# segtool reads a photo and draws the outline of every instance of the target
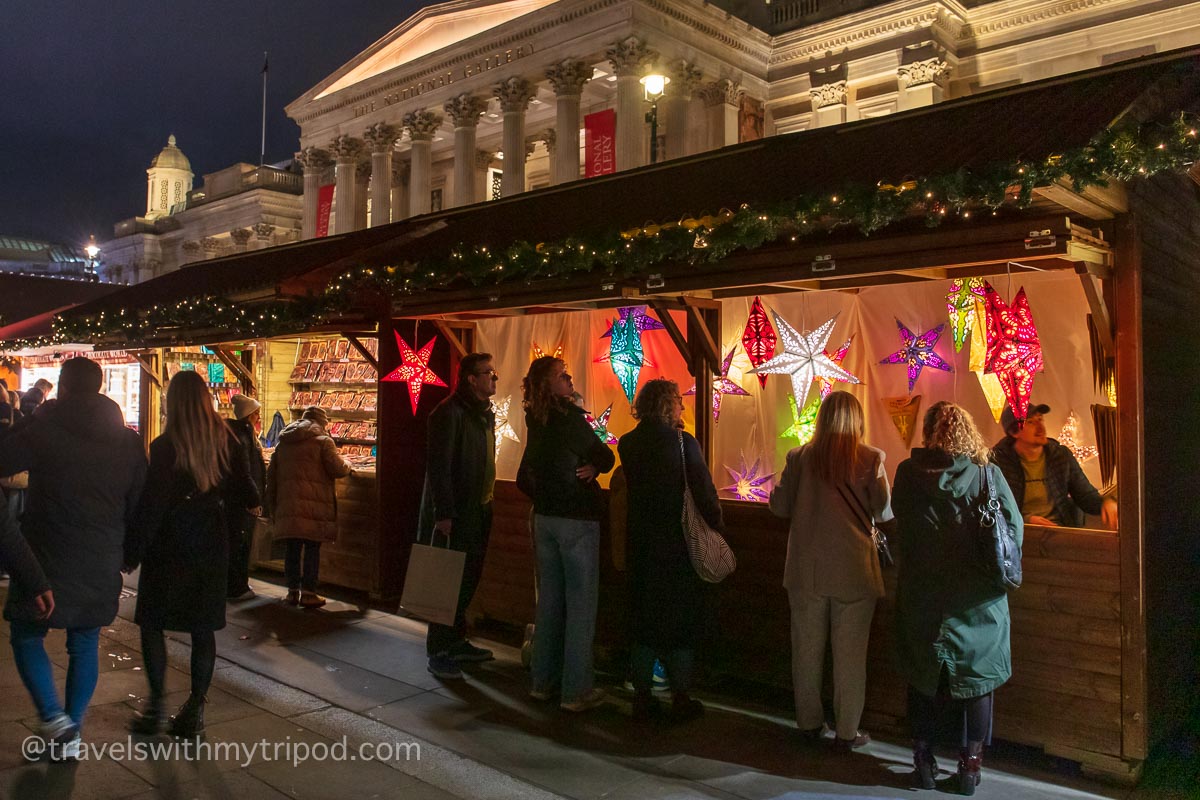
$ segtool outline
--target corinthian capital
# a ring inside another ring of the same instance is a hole
[[[330,149],[335,155],[338,162],[355,162],[365,150],[365,145],[362,139],[355,138],[347,134],[341,134],[334,138],[330,145]]]
[[[814,86],[810,90],[811,101],[814,110],[846,103],[847,94],[847,83],[844,79],[818,86]]]
[[[577,96],[581,95],[583,85],[591,79],[594,70],[589,64],[578,60],[567,59],[546,69],[545,74],[557,96]]]
[[[477,150],[475,163],[477,168],[481,169],[485,169],[491,165],[495,158],[495,151]]]
[[[950,71],[949,64],[940,58],[935,57],[902,65],[898,69],[899,81],[904,88],[911,88],[931,84],[941,84]]]
[[[380,122],[368,127],[364,133],[364,138],[372,153],[385,153],[392,150],[401,133],[399,126]]]
[[[233,242],[239,246],[245,246],[249,241],[252,235],[252,231],[247,228],[238,228],[230,231],[230,236]]]
[[[740,92],[740,82],[728,79],[721,79],[704,85],[696,92],[703,100],[706,106],[710,107],[725,104],[733,106],[738,106],[738,96]]]
[[[403,119],[403,125],[409,132],[412,141],[430,141],[442,123],[444,117],[428,110],[421,110],[407,113]]]
[[[329,152],[323,149],[310,146],[295,154],[295,159],[302,167],[306,174],[318,173],[328,168],[333,162]]]
[[[487,101],[483,98],[468,93],[464,93],[445,101],[443,108],[445,113],[451,120],[455,128],[468,127],[476,127],[480,116],[486,111]]]
[[[666,73],[671,82],[666,86],[666,91],[669,96],[689,98],[699,87],[702,76],[701,70],[691,63],[682,59],[669,63]]]
[[[513,76],[502,81],[493,87],[494,94],[499,101],[504,112],[523,112],[536,92],[530,81],[520,76]]]
[[[658,58],[658,53],[648,48],[642,40],[634,35],[619,42],[615,43],[607,49],[606,56],[610,61],[617,76],[641,76],[645,70]]]

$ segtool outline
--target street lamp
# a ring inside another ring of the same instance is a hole
[[[646,120],[651,127],[650,163],[656,163],[658,146],[657,135],[657,103],[663,96],[665,92],[665,86],[671,81],[664,75],[652,73],[640,79],[640,83],[643,85],[645,100],[651,104],[651,109],[646,115]]]
[[[94,235],[90,235],[88,242],[84,247],[84,251],[88,257],[87,272],[91,275],[96,275],[97,258],[100,252],[100,248],[96,242]]]

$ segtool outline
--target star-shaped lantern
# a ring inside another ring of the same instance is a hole
[[[764,488],[764,484],[768,484],[774,477],[773,473],[759,474],[761,459],[757,459],[751,466],[747,467],[747,461],[743,451],[740,455],[740,469],[736,470],[727,466],[725,468],[729,474],[733,483],[722,490],[735,494],[738,499],[756,502],[765,502],[770,499],[769,488]]]
[[[719,417],[723,395],[731,395],[746,396],[750,394],[736,382],[728,377],[729,370],[737,348],[730,350],[722,363],[720,374],[714,376],[712,384],[712,406],[714,421],[719,421]],[[696,394],[696,386],[694,386],[685,393],[685,396],[692,396]]]
[[[813,380],[820,377],[851,383],[859,383],[858,379],[833,362],[824,350],[837,317],[831,318],[814,331],[801,334],[777,313],[773,311],[775,326],[784,345],[784,351],[752,370],[750,374],[790,374],[796,405],[801,408],[807,399]]]
[[[880,364],[907,364],[908,392],[912,392],[915,383],[924,367],[930,367],[949,372],[954,371],[950,365],[934,352],[933,348],[945,327],[946,322],[919,335],[914,335],[911,330],[897,319],[897,325],[904,344],[902,348],[881,360]]]
[[[798,410],[794,397],[789,396],[788,401],[793,422],[791,426],[782,432],[779,438],[785,439],[795,437],[799,446],[811,441],[815,433],[816,418],[821,404],[821,398],[815,398],[806,405],[802,411]]]
[[[1008,404],[1003,389],[997,376],[985,372],[987,360],[987,317],[986,306],[982,300],[976,300],[972,323],[971,341],[969,353],[969,369],[976,375],[984,396],[995,422],[1000,423],[1004,407]]]
[[[415,352],[399,334],[394,331],[401,358],[401,364],[380,380],[387,382],[407,382],[412,412],[416,414],[422,387],[428,385],[445,387],[447,385],[427,366],[436,342],[436,336]]]
[[[777,337],[759,297],[755,297],[746,326],[743,333],[742,342],[753,367],[758,367],[773,357],[777,341]],[[765,387],[767,377],[766,373],[757,375],[761,387]]]
[[[946,296],[948,313],[954,341],[955,352],[960,352],[968,336],[972,333],[977,301],[982,300],[984,296],[984,281],[980,278],[956,278],[951,281],[949,291]]]
[[[1059,443],[1069,449],[1079,463],[1098,456],[1098,451],[1096,447],[1083,445],[1077,442],[1076,438],[1079,427],[1079,419],[1072,410],[1068,415],[1067,419],[1058,438]]]
[[[632,320],[639,333],[651,330],[661,330],[665,327],[660,321],[646,314],[648,306],[639,306],[623,307],[618,309],[620,321]],[[612,323],[601,338],[609,338],[612,334]]]
[[[1044,363],[1039,337],[1024,288],[1020,288],[1011,305],[1006,304],[990,284],[985,282],[985,298],[987,306],[987,343],[986,372],[996,374],[1017,420],[1022,425],[1026,417],[1035,373],[1042,371]]]
[[[832,363],[840,367],[853,341],[853,334],[835,352],[829,353],[827,349],[825,353],[829,358]],[[833,386],[834,380],[824,377],[817,377],[820,388],[820,397],[822,401],[833,391]],[[854,382],[859,382],[856,378]]]
[[[498,460],[503,439],[507,439],[519,443],[520,441],[509,421],[509,417],[511,401],[511,395],[493,401],[492,405],[495,418],[495,456]]]
[[[537,343],[536,341],[532,341],[532,356],[534,360],[544,357],[547,355]],[[556,347],[552,355],[557,359],[561,359],[563,355],[563,346],[560,342]]]
[[[635,319],[631,317],[623,320],[614,320],[611,327],[609,355],[610,366],[621,385],[629,403],[633,404],[640,371],[644,363],[644,353],[642,343]]]
[[[612,412],[612,403],[598,416],[593,416],[590,412],[584,411],[585,419],[602,442],[608,445],[614,445],[618,443],[618,438],[608,430],[609,419]]]

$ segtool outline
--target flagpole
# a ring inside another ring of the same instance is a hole
[[[264,50],[264,65],[262,71],[262,128],[260,158],[260,166],[265,165],[266,114],[267,85],[268,67],[267,52]]]

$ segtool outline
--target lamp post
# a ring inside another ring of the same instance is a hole
[[[661,74],[651,73],[640,79],[640,83],[643,85],[645,100],[651,104],[650,110],[646,115],[646,120],[651,127],[650,164],[656,163],[658,150],[657,131],[658,122],[657,117],[657,103],[664,95],[665,87],[669,82],[669,78]]]
[[[100,248],[96,242],[94,235],[90,235],[88,242],[84,247],[84,251],[88,258],[86,270],[89,276],[95,278],[97,270],[97,259],[100,252]]]

